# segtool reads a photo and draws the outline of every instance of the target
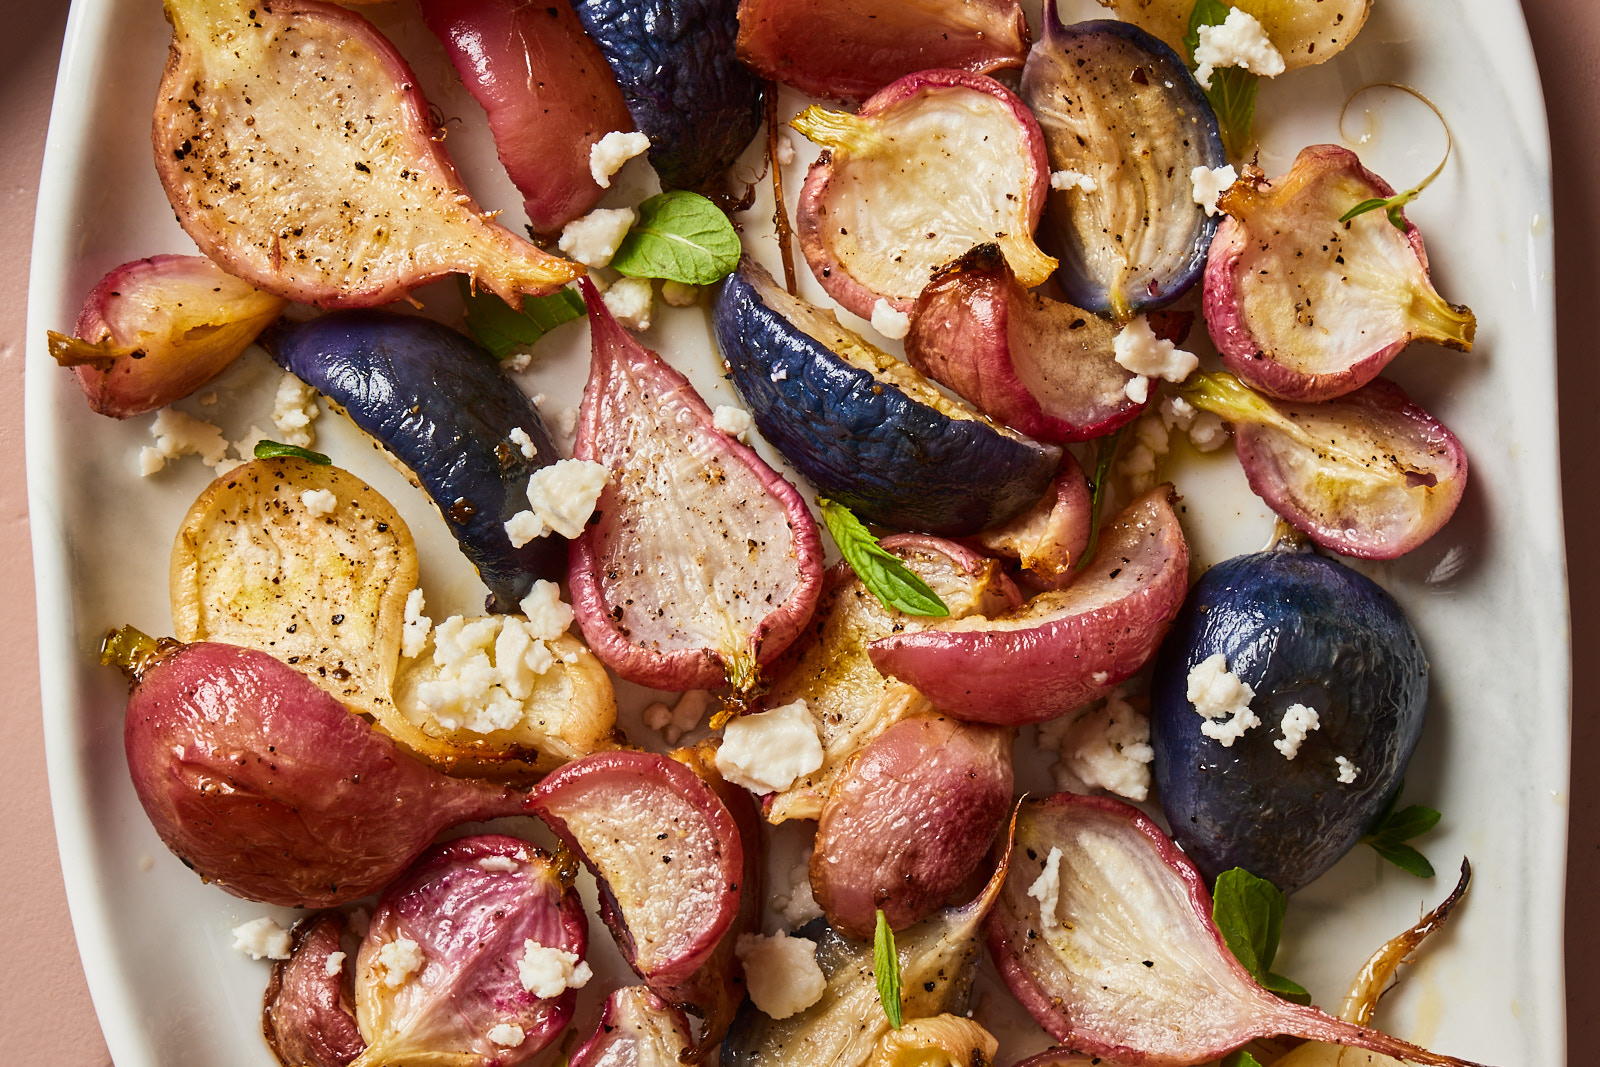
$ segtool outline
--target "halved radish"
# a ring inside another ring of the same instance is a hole
[[[1093,519],[1092,495],[1085,475],[1075,458],[1069,453],[1064,456],[1062,468],[1052,484],[1052,489],[1035,506],[1008,523],[980,534],[974,540],[987,551],[1017,560],[1023,571],[1023,582],[1041,589],[1063,588],[1073,580],[1075,567],[1088,547]]]
[[[309,917],[294,926],[291,958],[276,962],[263,999],[262,1032],[280,1063],[320,1067],[344,1067],[366,1047],[356,1022],[350,968],[343,966],[342,938],[346,929],[346,917],[335,911]]]
[[[570,1067],[679,1067],[681,1055],[687,1051],[691,1042],[689,1026],[682,1013],[662,1000],[643,986],[631,986],[616,990],[607,998],[598,1026],[592,1035],[571,1054]]]

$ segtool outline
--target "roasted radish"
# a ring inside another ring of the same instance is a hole
[[[165,0],[166,13],[174,28],[171,54],[158,99],[153,135],[157,171],[178,219],[199,247],[227,271],[279,297],[320,306],[370,306],[390,302],[415,287],[452,273],[465,274],[514,305],[522,294],[546,294],[581,273],[574,264],[551,257],[488,218],[467,193],[443,147],[414,74],[395,48],[361,15],[314,0]]]
[[[1232,0],[1227,4],[1256,18],[1276,50],[1282,55],[1287,71],[1324,62],[1343,50],[1363,27],[1373,0],[1318,0],[1314,3],[1284,3],[1279,0]],[[1113,8],[1118,16],[1141,27],[1176,50],[1183,48],[1184,39],[1191,31],[1191,20],[1194,4],[1189,0],[1101,0],[1103,5]]]
[[[598,1026],[592,1035],[571,1054],[570,1067],[679,1067],[681,1055],[687,1051],[692,1040],[688,1024],[682,1013],[642,986],[629,986],[615,991],[607,998]]]
[[[1033,507],[1008,523],[980,534],[976,540],[985,549],[1000,556],[1015,559],[1022,569],[1024,581],[1041,589],[1062,588],[1071,582],[1076,567],[1088,548],[1093,520],[1093,504],[1091,491],[1082,469],[1070,453],[1064,456],[1062,468],[1052,484],[1052,489]]]
[[[307,918],[295,926],[293,945],[289,959],[275,963],[264,998],[262,1026],[264,1036],[280,1063],[294,1067],[345,1067],[366,1047],[356,1020],[350,967],[346,967],[342,939],[346,926],[344,918],[335,912]]]

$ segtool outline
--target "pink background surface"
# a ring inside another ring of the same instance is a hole
[[[0,1064],[100,1067],[110,1063],[87,993],[67,914],[46,785],[37,671],[34,601],[24,476],[22,383],[27,275],[38,174],[67,5],[46,0],[3,0],[5,32],[0,39],[0,262],[11,266],[0,275],[0,597],[8,607],[0,624],[0,644],[12,663],[0,716],[0,894],[6,907],[5,937],[0,940]],[[1593,906],[1600,879],[1600,777],[1587,772],[1600,760],[1600,658],[1593,655],[1600,627],[1600,557],[1587,555],[1600,514],[1600,465],[1594,461],[1594,427],[1600,424],[1600,369],[1594,325],[1600,302],[1600,274],[1592,259],[1600,243],[1600,5],[1594,0],[1530,0],[1525,3],[1549,111],[1554,164],[1561,439],[1574,646],[1580,652],[1574,672],[1573,743],[1566,945],[1569,1017],[1582,1028],[1600,1012],[1600,915]],[[1574,1039],[1571,1063],[1596,1063],[1585,1042]]]

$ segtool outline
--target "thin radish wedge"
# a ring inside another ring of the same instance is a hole
[[[1073,569],[1087,550],[1093,519],[1092,494],[1085,475],[1075,458],[1068,452],[1049,492],[1033,507],[1008,523],[980,534],[974,539],[982,548],[999,556],[1016,559],[1023,571],[1023,580],[1039,589],[1063,589],[1075,576]]]
[[[642,986],[630,986],[614,991],[607,999],[596,1031],[572,1053],[570,1067],[678,1067],[681,1055],[690,1047],[691,1035],[687,1021],[681,1013]]]
[[[1449,520],[1464,493],[1468,471],[1467,457],[1459,439],[1391,382],[1379,378],[1346,396],[1322,403],[1293,403],[1270,400],[1253,392],[1228,373],[1196,375],[1177,390],[1192,405],[1214,413],[1235,426],[1235,447],[1252,489],[1276,512],[1319,545],[1344,555],[1372,559],[1393,559],[1425,542]]]
[[[582,285],[592,328],[592,365],[580,412],[575,457],[604,465],[609,477],[596,507],[597,517],[570,546],[572,604],[587,642],[603,662],[629,681],[670,690],[713,688],[729,682],[742,691],[755,687],[759,669],[791,644],[812,614],[823,585],[822,549],[815,523],[799,493],[745,444],[715,428],[712,412],[684,376],[639,344],[616,321],[587,279]]]
[[[868,650],[877,670],[913,685],[941,711],[971,721],[1016,725],[1046,720],[1076,709],[1105,694],[1144,665],[1154,654],[1187,593],[1188,548],[1172,504],[1172,488],[1163,484],[1137,500],[1103,530],[1097,552],[1069,587],[1038,594],[1020,607],[1000,615],[944,621],[914,633],[899,633],[873,641]]]
[[[1283,399],[1316,401],[1346,394],[1371,380],[1413,340],[1423,340],[1470,352],[1477,323],[1470,309],[1446,302],[1434,288],[1420,231],[1408,221],[1399,229],[1381,209],[1341,221],[1346,212],[1366,200],[1393,197],[1394,189],[1362,166],[1355,153],[1333,144],[1303,148],[1290,172],[1273,180],[1238,181],[1217,200],[1228,216],[1218,231],[1205,269],[1204,306],[1208,328],[1226,366],[1252,387]]]
[[[277,961],[263,997],[262,1033],[281,1063],[307,1067],[343,1067],[358,1056],[365,1046],[356,1021],[350,970],[343,965],[342,938],[346,928],[345,916],[331,911],[304,919],[294,927],[290,959]]]
[[[1212,902],[1198,871],[1152,821],[1131,806],[1110,798],[1065,793],[1023,803],[1016,823],[1016,860],[987,924],[990,951],[1011,991],[1047,1031],[1070,1048],[1121,1064],[1178,1067],[1210,1061],[1257,1038],[1283,1034],[1367,1049],[1417,1064],[1470,1067],[1470,1062],[1431,1052],[1382,1033],[1282,999],[1259,987],[1229,950],[1211,920]]]

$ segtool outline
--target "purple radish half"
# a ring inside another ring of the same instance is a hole
[[[570,1067],[679,1067],[681,1055],[689,1049],[692,1038],[684,1015],[641,985],[615,990],[607,999],[597,1029],[571,1056]]]
[[[290,959],[275,963],[263,1001],[263,1034],[280,1062],[298,1067],[346,1067],[366,1046],[356,1021],[350,968],[344,965],[342,940],[346,925],[342,914],[330,913],[310,917],[296,925]]]
[[[685,378],[619,326],[587,279],[582,285],[592,329],[592,364],[581,407],[575,457],[605,465],[609,477],[589,527],[570,546],[572,604],[586,641],[599,658],[628,681],[670,690],[713,688],[728,682],[743,690],[755,686],[758,671],[792,643],[813,612],[822,587],[823,555],[816,525],[798,491],[747,446],[716,429],[710,409]]]

